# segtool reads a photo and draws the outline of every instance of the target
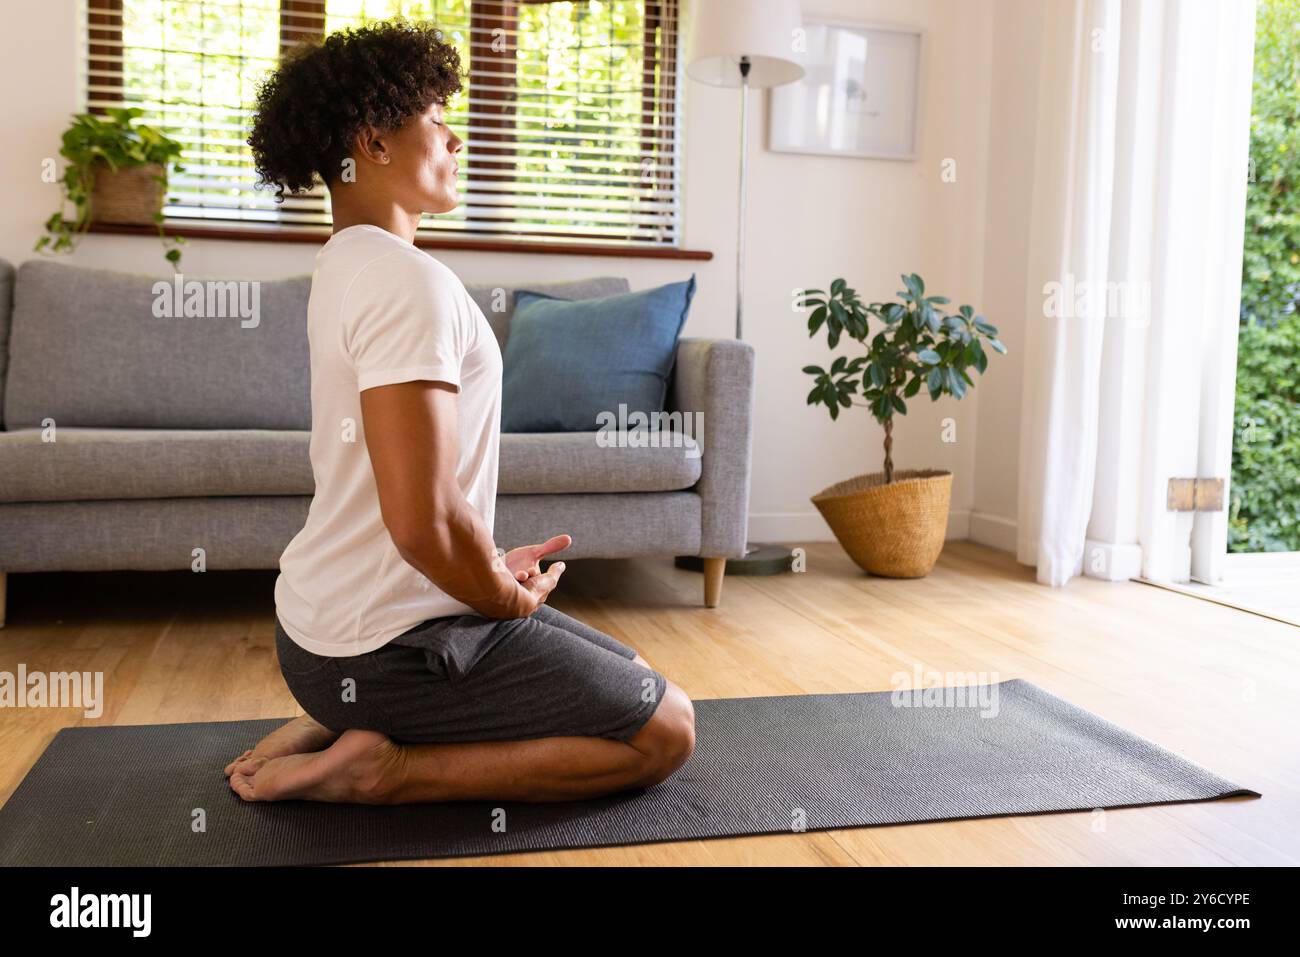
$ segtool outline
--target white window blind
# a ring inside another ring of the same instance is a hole
[[[318,226],[331,221],[327,191],[321,186],[276,204],[272,189],[254,190],[256,178],[246,141],[258,84],[288,46],[350,26],[399,15],[436,24],[459,52],[468,81],[446,109],[450,124],[465,144],[459,155],[461,204],[455,211],[424,219],[421,233],[476,238],[677,246],[679,241],[678,0],[124,0],[82,0],[84,109],[96,113],[112,105],[144,108],[144,119],[183,143],[185,172],[173,175],[165,215],[170,219],[217,223],[235,221]]]

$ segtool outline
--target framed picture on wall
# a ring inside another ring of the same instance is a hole
[[[904,160],[916,159],[922,36],[920,29],[804,18],[806,75],[799,81],[772,88],[769,118],[769,149],[774,151]]]

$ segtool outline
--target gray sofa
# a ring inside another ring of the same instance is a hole
[[[38,571],[191,568],[200,556],[208,570],[277,567],[281,551],[305,521],[314,483],[307,449],[311,421],[306,313],[310,276],[263,282],[246,290],[246,306],[256,288],[256,314],[166,318],[159,279],[32,259],[15,268],[0,259],[0,565],[0,625],[6,574]],[[693,555],[704,557],[705,605],[717,605],[726,558],[744,555],[750,476],[754,367],[753,348],[741,341],[682,337],[670,381],[667,412],[691,414],[654,447],[604,444],[592,433],[502,434],[495,541],[506,549],[566,532],[574,538],[563,559]],[[513,304],[509,287],[469,286],[504,349]],[[527,285],[552,295],[581,299],[629,290],[627,279],[603,278]]]

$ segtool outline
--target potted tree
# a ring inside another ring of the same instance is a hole
[[[168,184],[169,168],[180,173],[184,168],[177,162],[181,154],[181,145],[154,127],[135,122],[145,111],[134,108],[108,108],[103,116],[86,113],[74,115],[73,122],[63,134],[60,154],[68,161],[60,183],[65,201],[71,201],[77,211],[74,221],[65,220],[63,205],[45,222],[45,234],[37,240],[35,251],[71,252],[92,222],[143,225],[156,225],[165,250],[165,258],[175,267],[180,261],[182,239],[164,234],[162,208]]]
[[[900,302],[864,304],[842,278],[833,281],[828,291],[806,290],[800,303],[812,310],[807,323],[810,337],[825,325],[829,347],[835,350],[843,334],[865,345],[869,332],[868,317],[874,317],[884,326],[871,339],[865,356],[837,356],[828,370],[811,364],[802,370],[816,379],[806,404],[826,406],[833,421],[843,408],[866,405],[885,431],[883,472],[863,474],[828,487],[811,498],[850,557],[867,573],[888,577],[915,578],[929,574],[942,549],[947,525],[952,475],[948,471],[925,470],[895,471],[892,455],[894,416],[907,413],[907,402],[925,389],[933,402],[948,394],[960,400],[974,384],[969,370],[982,375],[988,364],[985,342],[995,352],[1006,353],[995,328],[966,304],[952,314],[943,309],[950,301],[943,296],[927,296],[920,275],[902,275],[905,289],[899,292]]]

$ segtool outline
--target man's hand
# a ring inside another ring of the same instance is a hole
[[[522,600],[521,614],[517,617],[527,617],[532,615],[542,603],[545,603],[550,593],[558,584],[559,579],[565,569],[565,562],[554,562],[546,572],[534,575],[517,584]]]
[[[515,579],[521,583],[541,574],[540,560],[549,554],[564,550],[572,544],[572,538],[567,533],[554,536],[541,544],[518,547],[506,552],[502,560]]]
[[[511,575],[518,588],[522,606],[519,610],[519,617],[531,616],[546,599],[556,586],[566,567],[564,562],[554,562],[544,575],[540,569],[540,560],[547,555],[568,548],[572,541],[571,536],[562,533],[540,544],[519,547],[497,557],[495,564],[504,572]]]

